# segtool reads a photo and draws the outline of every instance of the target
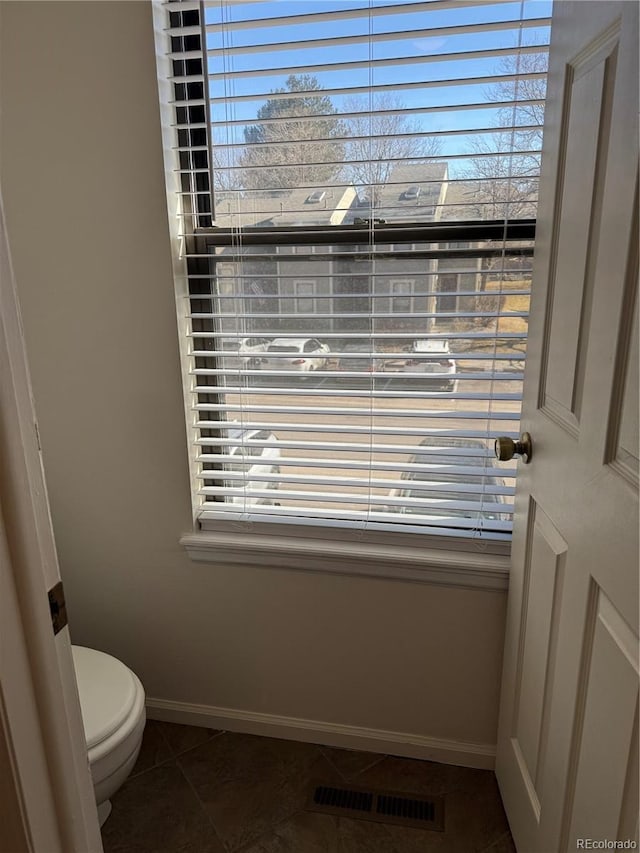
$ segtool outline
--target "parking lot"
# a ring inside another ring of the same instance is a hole
[[[500,379],[458,378],[454,392],[430,390],[424,379],[396,375],[368,377],[355,380],[328,370],[319,373],[293,376],[252,376],[241,392],[228,390],[225,395],[226,406],[243,408],[242,423],[268,427],[278,440],[281,457],[278,500],[282,506],[308,506],[312,503],[339,511],[362,509],[362,502],[370,497],[382,507],[426,432],[475,437],[490,451],[497,435],[517,435],[522,382],[520,372],[503,372]],[[508,479],[513,463],[495,463]],[[469,376],[467,364],[458,366],[459,376]],[[475,363],[478,377],[486,375],[481,369],[487,365]],[[471,476],[469,482],[480,482]]]

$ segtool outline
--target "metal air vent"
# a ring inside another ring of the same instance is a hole
[[[356,787],[335,787],[324,784],[314,783],[311,787],[307,810],[379,822],[439,831],[444,831],[444,798],[440,796],[422,796],[401,792],[381,791]]]

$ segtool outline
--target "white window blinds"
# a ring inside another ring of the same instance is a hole
[[[518,436],[545,90],[550,4],[544,0],[517,2],[315,0],[311,2],[184,2],[167,3],[175,114],[175,147],[184,278],[178,281],[188,325],[188,387],[199,519],[231,518],[507,539],[511,530],[515,466],[495,461],[492,442],[499,435]]]

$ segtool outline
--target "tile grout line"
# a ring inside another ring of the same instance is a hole
[[[264,833],[257,838],[238,848],[233,849],[227,848],[230,853],[242,853],[251,849],[251,847],[259,843],[261,839],[271,833],[274,833],[277,828],[283,824],[291,820],[298,815],[306,812],[306,809],[303,807],[284,817],[275,823]],[[341,775],[324,753],[321,746],[316,744],[310,744],[317,748],[319,758],[324,758],[337,773]],[[337,816],[330,816],[337,820]]]
[[[228,733],[224,731],[219,731],[203,743],[184,751],[172,759],[180,771],[181,774],[188,784],[207,820],[212,827],[216,837],[223,848],[228,853],[241,853],[242,849],[250,849],[251,846],[259,842],[267,833],[261,835],[241,847],[233,848],[228,845],[221,837],[218,832],[215,822],[206,809],[195,788],[188,776],[181,765],[179,759],[188,753],[205,746],[220,735]],[[305,810],[303,808],[296,810],[290,814],[285,816],[270,827],[266,832],[272,832],[276,828],[294,817]],[[324,759],[332,768],[334,767],[322,751],[320,746],[316,744],[308,744],[315,748],[317,753],[316,760],[320,758]]]
[[[136,773],[129,776],[126,781],[127,782],[138,777],[143,775],[148,772],[164,765],[175,758],[173,751],[162,731],[159,727],[154,727],[155,730],[164,744],[169,754],[167,758],[157,762],[146,768]],[[147,720],[145,723],[145,728],[147,723],[152,721]],[[144,737],[144,730],[143,732],[143,739]]]
[[[320,749],[323,755],[330,765],[347,784],[354,783],[358,776],[390,757],[387,755],[382,755],[381,757],[377,758],[360,770],[351,778],[347,777],[332,760],[329,755],[326,754],[321,745]]]
[[[378,764],[379,764],[388,758],[389,756],[385,755],[381,757],[372,761],[372,763],[363,768],[358,772],[354,778],[356,778],[362,774],[366,772]]]
[[[229,847],[220,836],[214,821],[208,811],[205,807],[194,786],[182,767],[177,756],[174,760],[177,768],[194,796],[197,803],[206,820],[213,830],[216,839],[220,845],[223,851],[229,851]],[[212,738],[198,746],[204,746],[214,739]],[[180,755],[184,755],[193,750],[188,750]],[[197,749],[197,746],[192,749]]]
[[[146,768],[128,776],[126,780],[127,782],[166,764],[171,761],[173,761],[191,751],[209,742],[225,732],[221,730],[215,731],[207,740],[179,752],[174,750],[160,728],[155,728],[163,742],[169,753],[168,757],[157,762]]]
[[[505,839],[513,841],[511,834],[510,829],[507,829],[504,833],[494,840],[490,845],[483,849],[480,853],[491,853],[491,851],[495,849],[497,844]]]
[[[216,738],[221,735],[227,733],[224,731],[217,731],[208,738],[208,739],[200,743],[194,745],[178,752],[174,752],[174,751],[169,744],[169,748],[172,753],[173,758],[177,759],[196,749],[197,749],[209,743]]]

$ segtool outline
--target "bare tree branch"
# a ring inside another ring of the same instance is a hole
[[[487,100],[497,103],[513,101],[515,105],[502,107],[497,114],[496,122],[501,128],[510,127],[509,131],[502,130],[489,134],[475,137],[469,142],[468,150],[473,156],[462,175],[475,183],[477,201],[482,208],[484,219],[535,217],[536,210],[546,88],[547,54],[542,48],[540,53],[527,53],[502,59],[496,71],[498,76],[510,76],[516,79],[499,81],[485,91]]]
[[[440,139],[424,136],[424,131],[417,122],[412,121],[405,115],[406,105],[399,97],[389,94],[377,96],[373,107],[366,97],[346,99],[344,112],[361,114],[344,120],[348,135],[353,138],[346,143],[346,158],[348,162],[346,169],[347,177],[355,184],[370,188],[375,199],[379,188],[387,182],[398,160],[406,161],[419,160],[440,154]]]

